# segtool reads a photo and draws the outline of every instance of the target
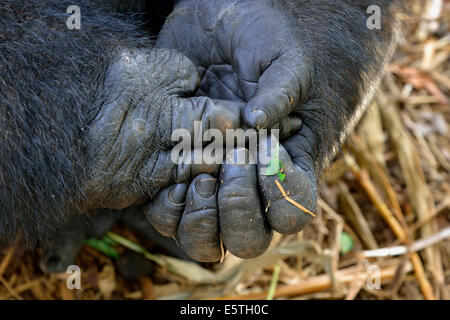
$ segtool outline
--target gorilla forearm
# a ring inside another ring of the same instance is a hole
[[[145,0],[96,0],[96,4],[97,3],[103,8],[107,9],[108,11],[121,13],[132,12],[139,13],[143,13],[147,11],[149,1]]]
[[[317,172],[329,161],[347,134],[357,122],[365,109],[374,90],[384,71],[386,64],[392,56],[398,37],[398,25],[393,16],[396,9],[395,1],[385,0],[278,0],[295,26],[296,36],[302,44],[305,56],[310,60],[312,80],[305,104],[299,108],[298,113],[303,121],[303,128],[300,133],[283,143],[293,158],[306,170],[313,169]],[[368,17],[366,11],[371,4],[381,7],[381,30],[371,30],[366,25]],[[311,160],[305,162],[305,157]],[[309,167],[312,162],[314,168]],[[298,146],[307,146],[299,149]]]
[[[144,28],[153,35],[157,35],[167,16],[169,15],[173,8],[175,0],[163,0],[165,1],[157,0],[90,0],[98,3],[109,12],[128,13],[137,13],[140,18],[142,18]]]
[[[33,0],[29,1],[1,1],[0,6],[0,24],[2,31],[0,35],[0,124],[0,204],[0,239],[10,241],[18,235],[32,242],[45,237],[66,214],[66,208],[69,202],[75,205],[81,198],[80,180],[86,173],[86,167],[89,157],[83,137],[98,85],[98,79],[102,77],[111,57],[118,52],[120,47],[134,47],[145,39],[133,22],[114,19],[96,8],[91,1],[76,1],[82,12],[81,30],[69,30],[65,23],[68,17],[65,13],[71,1],[52,1]]]

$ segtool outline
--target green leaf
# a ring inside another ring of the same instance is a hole
[[[284,167],[283,163],[280,160],[279,162],[280,170],[277,174],[281,182],[283,182],[286,176],[287,175],[283,173],[282,170]]]
[[[340,250],[341,254],[346,254],[350,252],[351,252],[354,246],[354,242],[352,238],[348,233],[344,232],[342,232],[340,240]]]
[[[272,156],[267,169],[264,175],[268,176],[273,175],[275,175],[279,173],[282,167],[280,167],[281,161],[280,163],[279,156],[279,143],[277,143],[275,147],[275,150],[273,155]]]
[[[113,248],[111,246],[112,243],[106,239],[102,238],[101,239],[95,238],[90,238],[85,241],[86,244],[110,257],[111,258],[116,259],[119,257],[119,253]]]
[[[118,245],[118,243],[106,235],[104,235],[101,239],[111,246],[116,245]]]
[[[145,248],[134,242],[113,232],[109,231],[106,235],[108,237],[113,241],[135,252],[142,254],[145,258],[154,262],[161,266],[165,266],[166,262],[162,259],[156,255],[152,254],[145,249]]]

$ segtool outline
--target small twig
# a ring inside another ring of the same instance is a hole
[[[303,280],[296,284],[281,286],[276,289],[274,294],[274,298],[278,297],[299,296],[305,294],[325,291],[326,290],[332,289],[332,283],[328,274],[321,275]],[[337,276],[340,279],[341,283],[347,285],[357,279],[367,279],[368,275],[366,270],[360,266],[356,266],[347,268],[338,271]],[[380,276],[382,284],[394,278],[398,264],[398,260],[393,260],[385,267],[381,268]],[[254,299],[259,300],[267,298],[268,291],[264,292],[240,295],[224,296],[215,299],[222,300],[235,300]],[[408,264],[405,272],[411,271],[411,266]]]
[[[445,199],[434,209],[434,211],[429,216],[419,221],[412,226],[411,231],[411,232],[415,232],[417,229],[421,227],[425,224],[431,222],[433,218],[434,218],[439,214],[440,214],[443,209],[447,208],[450,204],[450,197]]]
[[[342,210],[347,217],[355,228],[359,236],[365,245],[367,249],[373,250],[378,248],[377,242],[370,228],[369,224],[361,211],[359,206],[351,194],[347,187],[342,181],[338,181],[337,185],[339,192],[339,197]]]
[[[221,254],[221,258],[219,263],[222,264],[224,260],[225,256],[225,251],[223,241],[222,235],[220,232],[220,244]]]
[[[361,169],[357,167],[356,163],[351,164],[351,170],[354,175],[380,214],[390,227],[396,236],[402,241],[406,241],[407,236],[400,224],[391,212],[380,196],[372,182],[370,180],[368,175],[366,171]]]
[[[339,279],[336,278],[336,274],[338,270],[340,256],[339,253],[341,245],[340,241],[342,236],[343,231],[345,222],[330,206],[321,199],[319,199],[318,202],[319,206],[335,221],[335,227],[334,238],[331,242],[329,250],[325,250],[329,255],[330,262],[329,264],[329,268],[324,268],[329,272],[333,287],[336,291],[340,291],[340,286]]]
[[[150,278],[146,277],[140,277],[139,280],[139,282],[141,286],[143,297],[143,299],[148,300],[156,300],[156,296],[154,290],[153,283]]]
[[[399,111],[389,103],[383,103],[383,108],[380,108],[383,120],[388,132],[390,139],[398,157],[400,166],[405,183],[410,204],[419,221],[429,218],[434,206],[433,194],[430,192],[421,163],[419,153],[414,144],[411,136],[404,126]],[[428,247],[424,252],[425,263],[438,284],[443,285],[443,281],[444,277],[442,267],[442,260],[440,252],[432,247]],[[433,288],[426,278],[425,273],[422,269],[423,272],[417,272],[418,280],[425,298],[429,298],[434,297]],[[426,237],[430,236],[437,231],[437,223],[432,219],[432,223],[424,224],[420,229],[421,236]],[[417,266],[422,265],[421,261],[419,257],[414,257],[414,261],[417,262]],[[382,98],[383,94],[378,97]],[[423,278],[418,278],[423,275]]]
[[[12,256],[14,252],[15,247],[13,246],[11,247],[10,247],[3,258],[1,263],[0,264],[0,275],[1,277],[8,266],[11,260]]]
[[[350,161],[349,165],[352,172],[367,194],[378,211],[388,224],[398,239],[407,244],[408,236],[405,231],[384,202],[369,178],[367,173],[365,170],[361,170],[354,161]],[[434,296],[433,289],[427,277],[418,253],[412,252],[410,258],[415,273],[419,283],[419,285],[426,300],[434,300]]]
[[[450,227],[447,227],[438,233],[431,236],[427,238],[419,240],[413,243],[411,247],[409,248],[405,246],[398,246],[386,248],[382,248],[373,250],[368,250],[363,252],[364,257],[368,258],[381,257],[394,256],[401,255],[405,254],[409,252],[414,252],[422,250],[443,240],[450,237]]]
[[[278,180],[275,180],[275,183],[285,199],[292,204],[304,212],[309,214],[313,216],[314,217],[316,217],[316,215],[289,197],[282,186]]]
[[[273,300],[275,292],[277,287],[279,276],[280,271],[280,267],[279,265],[275,265],[270,284],[266,300]]]
[[[15,299],[19,300],[23,300],[21,296],[16,292],[14,288],[11,287],[5,279],[1,276],[0,277],[0,283],[4,284],[3,285]]]

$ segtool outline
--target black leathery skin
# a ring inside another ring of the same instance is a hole
[[[172,237],[176,236],[178,225],[181,219],[181,217],[184,211],[186,194],[188,186],[187,184],[178,184],[174,186],[166,188],[160,192],[157,196],[144,210],[146,216],[151,225],[159,232],[163,235],[168,237]]]
[[[67,267],[74,264],[77,254],[88,238],[103,236],[118,223],[122,223],[141,236],[147,241],[153,243],[165,253],[177,258],[187,260],[191,260],[178,245],[174,239],[162,236],[149,224],[145,217],[141,206],[133,206],[121,211],[102,209],[104,210],[97,210],[84,218],[77,217],[70,219],[66,223],[59,234],[45,249],[41,257],[40,265],[42,270],[49,273],[57,273],[66,272]],[[148,270],[147,266],[136,266],[136,270]],[[128,275],[132,275],[133,271],[129,268]]]
[[[108,231],[120,220],[122,213],[117,211],[109,210],[99,210],[88,216],[82,216],[70,217],[58,235],[43,251],[40,266],[45,272],[52,273],[66,272],[67,267],[74,264],[76,256],[87,238],[95,237],[99,237],[103,235]]]
[[[272,231],[264,215],[260,200],[257,185],[257,168],[255,164],[248,164],[248,151],[244,149],[235,150],[236,153],[244,153],[245,163],[241,164],[235,164],[227,159],[227,163],[223,165],[218,196],[220,229],[225,248],[235,256],[246,259],[257,257],[266,251],[270,243],[272,236]]]
[[[217,188],[216,184],[217,180],[211,176],[206,174],[202,174],[195,178],[190,185],[186,198],[186,207],[179,225],[178,232],[181,247],[190,258],[202,262],[215,262],[219,261],[222,255],[219,233],[218,217],[217,212]]]
[[[265,175],[268,165],[263,165],[260,160],[258,167],[258,179],[260,188],[264,198],[265,209],[267,213],[267,218],[272,228],[276,231],[283,234],[293,234],[301,231],[312,218],[312,215],[303,211],[285,199],[281,191],[275,182],[277,180],[281,185],[289,197],[313,213],[316,207],[317,195],[316,184],[313,171],[306,172],[292,162],[289,155],[281,144],[279,147],[279,158],[285,178],[282,182],[278,175]],[[273,153],[269,152],[273,149],[268,139],[267,143],[260,143],[259,155],[266,153],[271,157]]]

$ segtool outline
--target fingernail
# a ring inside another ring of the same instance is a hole
[[[203,197],[208,198],[215,194],[216,190],[216,185],[217,179],[213,178],[210,178],[202,180],[202,179],[197,180],[196,187],[198,193]]]
[[[183,184],[178,184],[172,187],[172,188],[169,193],[169,199],[172,203],[179,204],[183,204],[185,201],[185,199],[188,187],[187,184]]]
[[[253,116],[257,127],[264,127],[267,125],[268,119],[268,115],[264,110],[258,109],[253,112]]]

